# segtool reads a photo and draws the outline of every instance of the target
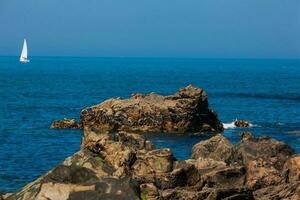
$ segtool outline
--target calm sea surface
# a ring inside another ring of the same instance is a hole
[[[127,97],[136,92],[147,93],[154,91],[165,95],[174,93],[181,87],[191,84],[205,89],[209,96],[210,107],[216,110],[223,123],[229,123],[236,119],[247,119],[253,123],[254,127],[248,129],[256,135],[267,135],[283,141],[292,146],[296,152],[300,152],[300,133],[291,133],[291,131],[300,131],[300,60],[263,60],[197,59],[167,59],[133,58],[94,58],[32,57],[30,63],[24,65],[19,63],[17,57],[0,57],[0,191],[16,191],[27,183],[35,179],[62,161],[67,157],[78,151],[82,132],[78,130],[50,130],[49,126],[53,120],[66,117],[79,118],[80,109],[99,103],[108,98],[115,97]],[[178,159],[184,159],[190,156],[192,145],[204,138],[193,136],[181,136],[161,134],[147,136],[159,147],[170,147]],[[244,129],[225,129],[225,134],[234,144],[239,138],[238,133]]]

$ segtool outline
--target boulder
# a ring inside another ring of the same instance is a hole
[[[288,182],[293,182],[300,181],[300,154],[297,154],[288,159],[284,165],[284,167],[282,167],[288,171]]]
[[[251,126],[251,123],[249,121],[243,120],[236,120],[234,123],[234,124],[236,127],[247,128]]]
[[[217,135],[207,140],[203,141],[200,142],[193,146],[192,151],[192,157],[193,159],[204,158],[210,158],[217,161],[223,161],[228,162],[232,155],[234,146],[229,142],[230,141],[220,134]]]
[[[79,122],[78,122],[74,119],[70,119],[64,118],[66,119],[53,121],[50,127],[52,129],[80,129],[82,128],[82,124]]]
[[[248,188],[254,189],[258,189],[264,187],[281,184],[285,182],[286,176],[283,172],[282,174],[283,165],[288,158],[293,154],[293,149],[284,143],[268,137],[264,137],[256,138],[249,133],[242,133],[242,139],[240,143],[236,145],[232,159],[232,162],[236,162],[241,164],[245,166],[247,170],[247,175],[246,184]]]
[[[147,95],[135,94],[131,98],[127,99],[114,98],[97,105],[85,109],[81,111],[81,120],[84,127],[93,127],[94,129],[105,130],[113,132],[121,131],[138,132],[164,132],[185,133],[214,132],[221,132],[223,129],[222,123],[219,121],[215,112],[209,109],[207,94],[201,89],[189,85],[185,88],[179,90],[176,94],[168,96],[164,96],[153,93]]]

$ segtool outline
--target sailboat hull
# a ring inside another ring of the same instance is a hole
[[[20,60],[21,63],[29,63],[31,61],[29,60]]]

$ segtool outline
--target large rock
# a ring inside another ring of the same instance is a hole
[[[282,172],[283,166],[286,161],[293,153],[293,149],[284,143],[268,137],[264,137],[256,138],[249,133],[242,133],[242,140],[235,148],[235,152],[232,157],[232,161],[235,161],[243,165],[247,168],[247,173],[246,186],[252,189],[258,189],[264,187],[276,185],[284,183],[286,179],[286,174]]]
[[[235,157],[237,161],[247,165],[251,160],[261,159],[273,166],[277,169],[281,170],[285,162],[294,152],[292,148],[286,144],[280,141],[267,137],[261,137],[257,138],[248,133],[246,135],[245,132],[242,135],[242,141],[236,146],[236,150]]]
[[[222,125],[218,119],[216,113],[208,108],[208,101],[207,94],[202,89],[196,88],[191,85],[178,91],[176,94],[168,96],[164,96],[153,93],[147,95],[137,94],[128,99],[113,98],[102,103],[82,110],[81,115],[81,120],[84,127],[92,127],[95,129],[113,131],[119,131],[150,132],[171,132],[182,133],[189,132],[193,133],[198,132],[219,132],[223,130]]]
[[[231,157],[232,157],[233,152],[233,148],[234,146],[229,142],[230,141],[220,134],[217,135],[207,140],[199,142],[199,143],[193,146],[192,151],[192,157],[193,159],[204,158],[209,158],[213,159],[217,161],[223,161],[228,162]]]

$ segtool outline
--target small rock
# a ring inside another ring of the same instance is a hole
[[[54,121],[51,125],[50,128],[53,129],[80,129],[82,128],[82,124],[79,122],[78,122],[74,119],[68,119],[64,118],[66,119]]]
[[[234,122],[234,124],[236,127],[240,127],[245,128],[250,127],[251,123],[249,121],[243,120],[238,120]]]
[[[241,132],[240,135],[243,141],[244,140],[253,139],[254,137],[251,132]]]

